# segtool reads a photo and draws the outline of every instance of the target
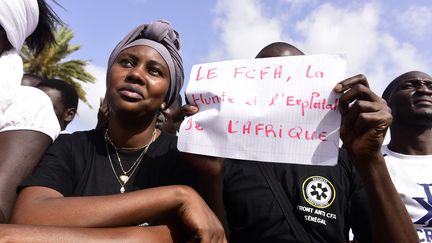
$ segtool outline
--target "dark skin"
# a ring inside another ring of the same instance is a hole
[[[194,159],[195,155],[185,155],[187,159],[198,172],[198,191],[202,196],[218,217],[220,221],[224,224],[225,231],[228,232],[228,226],[226,225],[224,213],[225,211],[222,198],[223,198],[223,183],[224,163],[224,159],[220,158],[205,156],[198,160]],[[260,58],[280,56],[288,56],[305,55],[299,50],[293,46],[283,42],[275,42],[262,49],[258,54],[256,58]],[[197,107],[187,104],[182,107],[182,113],[186,116],[190,116],[197,113],[199,111]]]
[[[161,242],[184,241],[185,237],[189,239],[195,234],[203,242],[226,242],[222,225],[214,214],[199,195],[191,187],[176,185],[148,189],[114,195],[87,197],[65,197],[60,193],[52,189],[44,187],[27,187],[21,192],[14,211],[12,222],[23,224],[35,224],[93,228],[114,228],[121,231],[122,227],[134,226],[147,221],[162,222],[162,226],[139,228],[139,232],[145,232],[158,238]],[[157,51],[150,47],[144,46],[134,46],[122,51],[109,71],[107,79],[107,92],[106,99],[110,108],[110,118],[108,122],[108,133],[115,146],[125,148],[138,148],[149,142],[155,128],[156,117],[168,91],[169,83],[169,72],[167,64]],[[93,229],[97,232],[102,232],[112,236],[114,229]],[[139,235],[131,235],[126,240],[136,240]],[[94,240],[102,235],[96,233]],[[156,130],[159,137],[160,131]]]
[[[42,133],[29,130],[16,130],[14,131],[6,131],[0,133],[0,156],[2,157],[2,161],[0,164],[0,195],[2,195],[0,201],[0,222],[4,223],[8,222],[17,196],[16,193],[16,189],[23,179],[30,175],[37,164],[52,141],[50,137]]]
[[[380,150],[386,132],[392,121],[391,111],[384,100],[371,91],[364,75],[357,75],[341,82],[334,88],[335,92],[342,94],[339,108],[342,116],[341,129],[341,138],[344,143],[344,147],[348,150],[363,181],[369,198],[369,206],[372,229],[373,242],[418,242],[418,238],[405,207],[400,198],[392,182]],[[217,175],[223,170],[223,161],[215,159],[213,161],[209,160],[207,164],[200,164],[201,171],[216,179],[213,185],[207,189],[208,197],[213,199],[213,207],[223,211],[223,202],[216,198],[223,193],[220,184],[221,174]],[[351,102],[355,102],[352,106],[348,106]],[[193,109],[187,108],[188,112]]]
[[[0,223],[8,223],[17,195],[16,194],[16,189],[20,182],[31,173],[52,141],[49,136],[40,132],[29,130],[12,130],[10,131],[0,132],[0,155],[3,159],[0,163]],[[0,27],[0,55],[12,48],[12,47],[7,38],[5,31]]]
[[[385,134],[392,121],[391,111],[384,100],[371,91],[365,76],[361,75],[357,75],[341,82],[333,89],[338,93],[342,93],[339,108],[342,116],[341,129],[341,138],[344,142],[344,146],[348,151],[353,160],[355,166],[361,177],[368,195],[368,204],[370,212],[370,221],[372,225],[372,242],[418,242],[419,240],[406,209],[399,196],[392,182],[386,166],[385,161],[380,149],[384,140]]]
[[[390,129],[391,139],[388,146],[392,151],[409,155],[432,155],[432,77],[425,73],[417,71],[412,71],[399,76],[396,81],[397,82],[390,95],[388,102],[393,114],[394,119]]]
[[[11,49],[12,49],[12,45],[10,43],[7,38],[7,35],[5,31],[1,25],[0,27],[0,54]]]
[[[287,43],[283,42],[276,42],[271,44],[270,44],[265,47],[257,54],[256,58],[281,57],[284,56],[293,56],[304,55],[304,53],[295,47]]]
[[[96,129],[104,129],[107,127],[109,118],[109,108],[105,98],[100,97],[100,105],[99,107],[97,116],[98,120],[96,125]]]
[[[342,116],[341,123],[341,138],[363,180],[369,200],[370,217],[372,225],[372,234],[373,242],[419,242],[418,238],[409,216],[392,182],[380,150],[387,130],[392,121],[391,111],[384,100],[371,91],[365,75],[357,75],[342,81],[335,86],[334,91],[341,94],[339,108]],[[223,160],[215,159],[208,159],[207,163],[195,164],[195,167],[201,169],[203,184],[207,186],[203,196],[219,217],[223,217],[224,208],[222,199],[223,189]],[[264,48],[257,57],[283,56],[277,53],[295,53],[302,56],[301,51],[294,47],[285,43],[275,43]],[[199,111],[196,107],[186,105],[184,109],[185,113],[192,115]],[[279,52],[285,47],[285,51]]]
[[[223,184],[224,162],[224,158],[221,158],[194,154],[182,153],[185,160],[188,161],[197,172],[197,190],[222,223],[226,233],[228,231],[228,227],[225,221],[225,211],[223,203]],[[198,107],[187,104],[181,108],[183,116],[191,116],[195,114],[199,111]]]
[[[0,240],[3,242],[27,243],[28,242],[40,243],[57,242],[74,243],[89,242],[103,242],[112,243],[116,242],[121,243],[159,243],[182,242],[186,242],[188,239],[174,231],[171,227],[161,226],[155,226],[150,228],[144,229],[141,227],[128,227],[106,228],[90,228],[68,227],[39,226],[21,225],[0,225]]]
[[[163,110],[160,111],[162,112],[158,115],[157,120],[156,126],[161,130],[174,135],[177,135],[178,130],[180,125],[184,118],[182,111],[181,100],[181,96],[178,96],[177,98],[171,106]]]
[[[63,101],[63,97],[61,91],[58,90],[53,88],[44,86],[37,87],[45,92],[48,96],[53,104],[54,110],[60,125],[62,131],[66,129],[67,125],[72,121],[76,114],[76,109],[74,108],[65,108]]]
[[[184,112],[181,105],[181,96],[178,96],[174,103],[169,107],[161,110],[157,117],[156,123],[156,127],[162,131],[175,135],[177,135],[178,130],[180,125],[184,118]],[[107,103],[106,103],[104,98],[100,98],[100,104],[98,112],[98,122],[96,128],[103,129],[107,127],[109,116],[109,108]]]

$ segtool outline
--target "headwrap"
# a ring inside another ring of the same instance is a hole
[[[23,74],[23,62],[21,57],[20,57],[15,49],[11,49],[2,53],[0,57],[0,71],[1,75],[0,82],[0,118],[3,111],[12,103],[14,96],[16,96],[16,90],[20,87],[21,81]]]
[[[35,29],[38,23],[39,15],[39,9],[37,0],[0,0],[0,24],[5,30],[7,34],[7,37],[12,46],[18,51],[22,48],[21,47],[26,39]]]
[[[180,45],[178,33],[172,28],[168,22],[159,19],[158,21],[148,24],[141,25],[132,30],[130,33],[119,42],[110,55],[108,63],[108,73],[111,68],[115,60],[122,50],[133,46],[142,45],[148,46],[156,50],[160,54],[167,64],[170,72],[170,86],[169,91],[165,99],[168,107],[174,102],[182,87],[184,78],[184,74],[182,60],[180,53]]]

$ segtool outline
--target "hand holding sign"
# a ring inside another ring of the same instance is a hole
[[[298,163],[303,164],[335,164],[338,152],[340,115],[337,109],[339,95],[332,91],[333,86],[344,76],[346,62],[340,55],[311,55],[302,56],[230,61],[197,65],[193,67],[187,90],[187,97],[191,105],[197,106],[200,112],[185,119],[180,129],[178,148],[182,151],[224,157],[262,161]]]
[[[340,98],[340,111],[342,115],[342,119],[340,133],[345,147],[355,159],[354,161],[374,161],[370,158],[381,155],[381,147],[385,137],[386,132],[392,121],[391,109],[387,105],[386,101],[371,91],[367,80],[364,75],[357,75],[343,81],[336,85],[335,91],[343,94]],[[361,166],[368,166],[366,165],[358,165]]]

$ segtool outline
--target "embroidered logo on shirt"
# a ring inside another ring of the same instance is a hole
[[[311,176],[304,181],[302,187],[303,197],[307,203],[314,207],[321,208],[326,208],[330,206],[333,202],[335,198],[336,194],[335,188],[329,180],[321,176]]]

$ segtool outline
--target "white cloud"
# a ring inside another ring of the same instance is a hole
[[[80,101],[78,107],[78,115],[74,119],[68,126],[66,130],[70,132],[78,131],[83,130],[89,130],[95,128],[97,121],[97,114],[99,106],[100,101],[100,97],[104,97],[106,88],[106,70],[105,68],[93,65],[90,65],[85,68],[89,72],[96,78],[95,83],[83,84],[83,87],[87,94],[86,96],[88,101],[93,108],[91,108],[86,104]]]
[[[316,4],[319,1],[317,0],[279,0],[282,4],[286,4],[291,6],[291,9],[296,8],[301,8],[310,5]]]
[[[409,33],[414,34],[419,37],[423,37],[427,34],[430,34],[431,32],[430,28],[432,24],[432,17],[431,13],[432,11],[432,7],[420,6],[410,6],[408,9],[399,15],[398,20],[399,23],[402,28]]]
[[[299,45],[304,48],[307,53],[321,53],[325,52],[332,53],[346,53],[348,61],[348,75],[360,73],[366,74],[371,85],[376,93],[381,94],[385,87],[392,79],[406,71],[416,69],[426,71],[427,64],[427,60],[422,60],[419,51],[411,44],[399,41],[396,37],[392,36],[388,30],[381,26],[379,5],[365,4],[362,8],[356,9],[339,8],[329,4],[323,4],[313,11],[309,16],[298,22],[297,29],[304,38],[303,43]]]
[[[367,5],[362,9],[358,11],[351,11],[343,9],[339,9],[329,4],[323,4],[303,20],[297,24],[297,28],[304,37],[303,47],[307,53],[321,53],[325,52],[332,53],[346,53],[350,62],[355,63],[355,66],[364,66],[369,61],[369,53],[375,53],[377,46],[376,39],[377,41],[378,14],[376,9],[371,5]]]
[[[282,24],[275,18],[264,16],[262,9],[261,2],[257,0],[238,0],[234,1],[228,0],[219,0],[215,11],[216,15],[215,23],[216,27],[216,32],[220,33],[221,46],[215,47],[210,53],[210,59],[215,60],[229,58],[235,59],[240,58],[250,58],[255,56],[263,46],[271,42],[282,40]]]
[[[388,34],[381,35],[381,44],[384,48],[390,62],[388,66],[394,70],[391,71],[397,71],[401,74],[408,71],[412,70],[429,71],[427,67],[426,61],[421,59],[419,51],[412,45],[408,43],[403,43],[399,42],[392,36]]]
[[[269,11],[271,3],[257,0],[219,0],[216,9],[216,32],[219,33],[220,46],[216,46],[210,53],[211,60],[217,60],[223,58],[252,58],[264,46],[271,42],[281,40],[287,41],[295,45],[308,54],[321,53],[346,53],[348,61],[347,77],[361,72],[366,75],[372,88],[377,94],[381,94],[385,87],[393,78],[409,70],[418,70],[431,73],[432,69],[428,68],[432,63],[432,59],[422,55],[417,47],[396,37],[405,35],[401,29],[391,30],[385,18],[392,18],[380,11],[388,13],[392,9],[381,9],[382,5],[370,3],[363,4],[358,2],[350,6],[337,6],[327,3],[319,5],[313,0],[278,0],[280,9],[276,13]],[[415,32],[422,33],[426,24],[430,27],[432,16],[428,14],[432,9],[422,8],[405,12],[406,24],[412,27]],[[306,10],[310,8],[309,12],[301,11],[301,16],[293,12],[299,6]],[[288,23],[286,15],[291,15]],[[289,28],[295,25],[295,29]],[[417,14],[416,19],[413,13]],[[287,13],[284,7],[288,9]]]

